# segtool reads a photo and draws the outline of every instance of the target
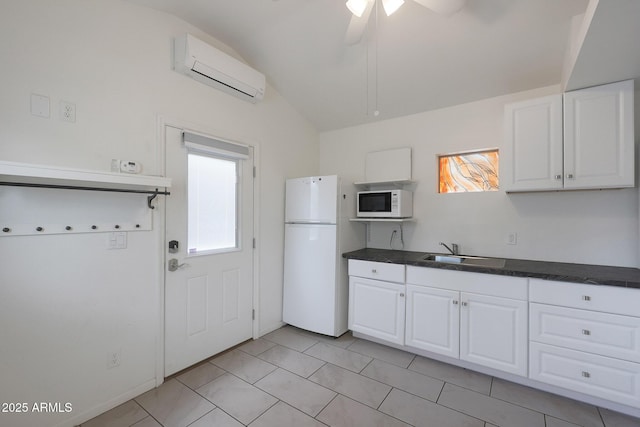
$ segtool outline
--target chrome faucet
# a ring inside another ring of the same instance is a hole
[[[442,246],[443,246],[453,255],[459,255],[459,251],[458,244],[454,243],[451,244],[452,247],[451,248],[446,244],[443,242],[438,243]]]

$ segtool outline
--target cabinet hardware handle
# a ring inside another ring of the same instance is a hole
[[[373,274],[377,273],[377,270],[376,269],[372,269],[372,273],[375,273]]]
[[[591,374],[590,376],[590,373],[586,371],[582,371],[582,377],[586,378],[590,378]]]
[[[560,180],[562,179],[562,175],[558,174],[554,176],[555,180]]]
[[[571,179],[575,178],[574,177],[574,175],[572,174],[568,174],[567,173],[566,178]]]
[[[585,335],[589,335],[591,334],[590,330],[584,329],[582,329],[582,334]]]
[[[399,295],[400,297],[404,297],[406,295],[404,293],[400,293]]]
[[[454,300],[452,301],[453,305],[458,305],[459,302],[456,300]]]
[[[462,302],[462,306],[466,306],[469,304],[466,302]]]
[[[591,297],[587,295],[583,295],[582,298],[583,301],[591,301]]]

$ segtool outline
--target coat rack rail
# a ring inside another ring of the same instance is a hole
[[[159,195],[170,195],[170,192],[166,191],[160,191],[156,188],[155,190],[140,190],[117,188],[90,187],[88,186],[71,186],[67,185],[45,184],[12,182],[0,182],[0,186],[11,186],[20,187],[41,188],[55,189],[72,190],[95,191],[126,193],[147,194],[151,195],[147,199],[147,204],[150,209],[155,209],[151,204],[154,199]]]

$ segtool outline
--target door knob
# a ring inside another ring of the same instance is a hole
[[[188,265],[188,264],[185,263],[179,264],[178,260],[174,258],[175,259],[170,259],[168,262],[168,270],[172,272],[177,270]]]

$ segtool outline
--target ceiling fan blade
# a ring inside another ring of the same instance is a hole
[[[467,0],[413,0],[416,2],[427,8],[431,9],[436,13],[441,15],[448,16],[452,15],[463,7],[466,1]]]
[[[356,15],[352,15],[349,25],[347,29],[345,39],[345,43],[349,45],[353,45],[359,43],[362,38],[363,34],[365,30],[375,3],[375,0],[369,0],[365,9],[361,17],[357,17]]]

